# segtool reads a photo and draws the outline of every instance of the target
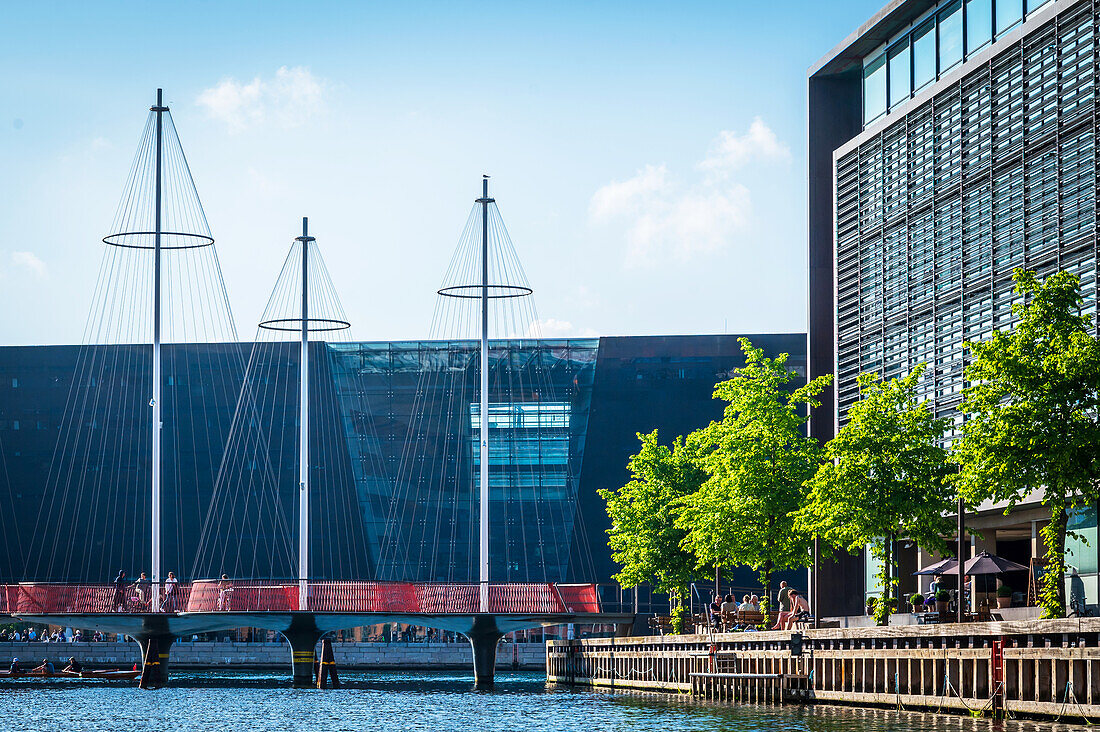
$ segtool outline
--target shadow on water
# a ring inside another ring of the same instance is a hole
[[[168,688],[143,693],[132,684],[107,683],[23,682],[0,683],[0,729],[63,730],[67,732],[129,732],[234,729],[267,732],[422,728],[444,732],[587,732],[591,730],[613,732],[1007,732],[1080,732],[1081,726],[1011,720],[1003,723],[958,716],[861,708],[792,705],[781,707],[709,702],[679,696],[547,686],[541,672],[500,673],[492,690],[474,690],[472,675],[458,671],[432,673],[344,672],[341,690],[292,689],[286,676],[272,672],[227,671],[175,672]]]

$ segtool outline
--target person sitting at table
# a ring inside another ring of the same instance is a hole
[[[708,609],[712,625],[716,626],[720,623],[721,617],[723,598],[720,594],[715,593],[709,606]]]
[[[759,595],[753,594],[750,598],[751,609],[757,612],[761,611],[760,600]]]
[[[727,594],[721,606],[721,611],[723,614],[728,613],[736,613],[738,606],[732,594]]]
[[[738,610],[749,611],[754,610],[751,602],[751,598],[749,594],[745,594],[742,599],[742,601],[738,607]]]

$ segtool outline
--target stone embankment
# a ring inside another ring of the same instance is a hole
[[[390,643],[346,642],[333,645],[338,668],[360,670],[412,669],[428,670],[469,670],[473,661],[470,643]],[[231,668],[289,671],[292,651],[287,643],[190,642],[178,641],[171,648],[171,669],[188,669]],[[140,649],[136,642],[64,643],[0,642],[0,665],[6,668],[13,657],[19,658],[22,666],[37,665],[45,657],[56,664],[72,656],[85,665],[95,668],[129,668],[140,661]],[[545,665],[545,645],[541,643],[501,643],[498,649],[497,668],[542,669]]]

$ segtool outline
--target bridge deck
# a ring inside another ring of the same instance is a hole
[[[0,614],[18,615],[131,613],[148,614],[154,610],[153,594],[159,598],[157,609],[166,613],[258,612],[263,613],[313,612],[350,614],[449,615],[495,614],[560,615],[601,612],[596,584],[511,583],[490,585],[488,608],[481,608],[478,584],[390,582],[316,581],[307,583],[307,607],[300,607],[300,583],[295,580],[205,580],[171,585],[131,584],[121,592],[112,584],[86,584],[26,583],[0,586]]]

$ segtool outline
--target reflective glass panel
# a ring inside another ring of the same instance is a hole
[[[1030,13],[1035,10],[1047,4],[1048,0],[1026,0],[1027,12]]]
[[[967,53],[972,53],[989,43],[992,39],[992,0],[966,0],[966,17],[967,23],[966,36],[966,45]]]
[[[913,63],[914,89],[918,89],[934,79],[936,75],[936,40],[934,19],[931,19],[913,32]]]
[[[938,25],[939,41],[939,68],[940,74],[963,60],[962,18],[961,0],[957,0],[940,12]]]
[[[866,66],[864,72],[864,124],[869,123],[884,113],[886,109],[886,76],[885,53]]]
[[[1066,543],[1066,562],[1069,567],[1074,568],[1080,573],[1089,573],[1097,571],[1097,517],[1095,507],[1072,510],[1069,517],[1067,529],[1078,536],[1067,536]]]
[[[998,35],[1012,28],[1022,20],[1023,12],[1022,0],[996,0],[995,6],[996,18],[996,31]]]
[[[889,94],[891,107],[909,98],[911,89],[910,57],[908,41],[907,40],[889,51]]]

